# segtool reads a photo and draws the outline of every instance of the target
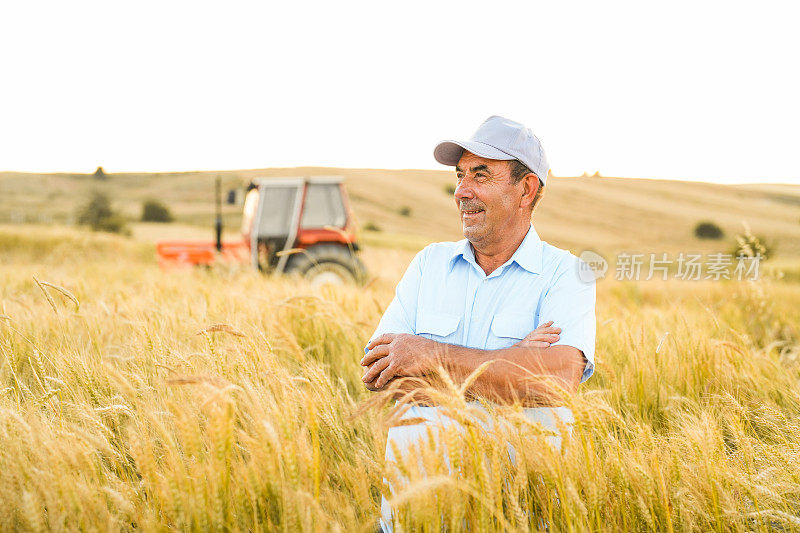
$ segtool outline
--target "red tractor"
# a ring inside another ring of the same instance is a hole
[[[159,263],[162,267],[177,265],[210,265],[221,259],[234,262],[249,262],[252,266],[265,273],[300,274],[316,284],[352,282],[363,283],[366,279],[366,269],[356,253],[359,249],[354,232],[354,223],[347,195],[340,177],[306,177],[302,178],[263,178],[253,180],[248,187],[244,202],[242,229],[243,241],[222,242],[219,181],[217,183],[217,207],[216,242],[173,241],[156,243]]]

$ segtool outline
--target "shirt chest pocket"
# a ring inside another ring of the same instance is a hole
[[[461,319],[460,315],[446,313],[420,310],[418,313],[416,327],[416,334],[439,342],[443,342],[453,344],[456,342],[456,335]]]
[[[511,313],[506,312],[497,314],[492,318],[491,329],[491,333],[487,341],[486,349],[496,349],[508,347],[518,342],[524,338],[534,330],[535,317],[533,314]]]

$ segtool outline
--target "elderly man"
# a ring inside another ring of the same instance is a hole
[[[557,417],[567,425],[572,422],[572,412],[558,404],[559,391],[570,391],[593,374],[595,338],[595,284],[579,277],[580,259],[541,240],[531,224],[532,213],[543,194],[549,167],[539,139],[524,125],[495,115],[484,122],[469,141],[443,141],[433,151],[437,162],[455,167],[457,184],[454,194],[466,240],[431,244],[416,255],[399,283],[395,295],[366,348],[361,364],[366,367],[363,379],[369,390],[384,390],[392,381],[408,377],[426,378],[442,367],[456,380],[463,380],[484,363],[492,361],[473,383],[468,392],[497,403],[522,402],[527,417],[557,431]],[[390,428],[387,443],[386,461],[394,460],[391,443],[403,452],[426,435],[426,425],[447,423],[435,405],[416,406],[409,415],[427,422]],[[392,531],[392,513],[384,498],[381,525],[385,531]],[[550,441],[559,446],[560,439]]]

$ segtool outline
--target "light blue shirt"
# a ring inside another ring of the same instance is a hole
[[[583,281],[579,275],[580,259],[568,252],[541,241],[533,226],[510,259],[487,276],[476,262],[473,249],[467,240],[430,244],[416,255],[397,286],[395,296],[382,317],[372,339],[383,333],[407,333],[419,335],[439,342],[486,350],[505,348],[517,343],[542,323],[552,320],[555,327],[561,327],[560,340],[552,344],[573,346],[582,352],[587,362],[580,382],[587,380],[594,371],[596,325],[595,310],[595,281]]]

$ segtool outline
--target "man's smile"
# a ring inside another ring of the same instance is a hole
[[[465,222],[476,218],[480,216],[484,211],[483,209],[479,209],[475,210],[461,210],[462,220]]]
[[[463,201],[459,207],[460,212],[463,219],[473,218],[486,210],[482,207],[475,205],[479,202],[473,201]]]

